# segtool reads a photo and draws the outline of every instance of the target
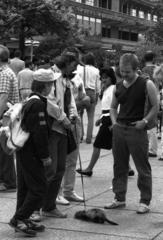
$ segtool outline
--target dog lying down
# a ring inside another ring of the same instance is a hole
[[[86,210],[76,212],[74,216],[77,219],[79,219],[87,221],[91,221],[97,223],[102,223],[106,222],[112,225],[118,225],[117,223],[113,222],[108,219],[107,218],[105,212],[99,209],[94,208],[94,209],[87,210],[85,211]]]

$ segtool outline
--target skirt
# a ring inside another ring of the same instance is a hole
[[[104,149],[108,150],[112,149],[112,131],[108,128],[112,125],[111,121],[110,116],[106,116],[105,118],[105,115],[102,119],[102,124],[99,129],[98,133],[94,142],[93,146],[100,149]]]

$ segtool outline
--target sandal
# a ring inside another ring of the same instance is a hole
[[[103,207],[106,209],[110,209],[121,208],[126,206],[126,203],[124,202],[122,202],[115,200],[113,202]]]
[[[19,221],[14,218],[12,218],[9,223],[10,226],[15,229],[16,232],[21,232],[27,235],[28,236],[32,237],[36,237],[36,232],[34,230],[30,229],[29,224],[28,225],[27,220],[25,220]]]
[[[0,188],[0,192],[16,192],[16,188],[8,188],[3,185],[1,185]]]
[[[149,212],[149,206],[145,204],[141,203],[140,204],[137,210],[137,214],[144,214]]]

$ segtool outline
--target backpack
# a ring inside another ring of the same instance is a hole
[[[11,155],[13,152],[18,150],[22,148],[28,139],[30,135],[29,133],[24,131],[21,126],[22,121],[23,117],[23,108],[27,102],[31,99],[35,98],[40,99],[38,96],[34,95],[35,96],[30,97],[19,103],[14,104],[16,105],[11,105],[10,103],[6,103],[9,108],[3,115],[2,122],[2,126],[0,129],[0,143],[3,149],[6,154]]]

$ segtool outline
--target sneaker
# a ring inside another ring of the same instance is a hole
[[[28,220],[24,220],[20,221],[15,219],[16,218],[12,218],[9,223],[10,226],[14,229],[15,229],[16,232],[21,232],[28,236],[32,237],[36,237],[36,231],[33,230],[29,227]]]
[[[124,207],[126,206],[126,203],[124,202],[117,201],[116,198],[113,202],[103,207],[106,209],[112,209]]]
[[[153,154],[149,152],[148,155],[150,157],[157,157],[157,154]]]
[[[63,197],[64,196],[58,195],[56,199],[56,204],[63,205],[68,205],[71,203]]]
[[[67,218],[67,214],[65,213],[63,213],[57,209],[55,209],[53,210],[48,212],[44,211],[42,211],[42,215],[47,217],[62,218]]]
[[[66,195],[68,196],[64,195],[64,197],[69,201],[80,202],[84,202],[84,199],[76,194],[76,193],[71,194],[73,195]]]
[[[144,214],[149,212],[149,206],[143,203],[140,203],[140,204],[137,210],[137,214]]]
[[[34,222],[41,222],[42,220],[42,216],[41,211],[36,211],[31,215],[30,220]]]

